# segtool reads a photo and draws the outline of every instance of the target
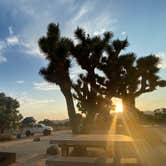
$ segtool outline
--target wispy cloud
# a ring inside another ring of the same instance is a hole
[[[7,62],[7,59],[5,55],[4,55],[6,51],[7,49],[8,51],[9,46],[14,46],[18,44],[19,44],[19,40],[18,36],[14,35],[14,33],[12,27],[10,27],[12,26],[8,27],[9,32],[9,36],[8,36],[4,39],[0,41],[0,63]]]
[[[12,26],[9,26],[8,28],[10,36],[11,35],[13,35],[14,34]]]
[[[96,31],[92,34],[96,35],[100,35],[103,34],[106,30],[105,28],[102,29],[98,31]]]
[[[18,35],[15,34],[13,26],[8,26],[9,36],[6,40],[9,45],[19,44],[19,49],[24,53],[30,55],[36,55],[40,57],[43,57],[38,47],[38,40],[41,36],[45,35],[47,26],[51,22],[60,23],[62,33],[68,36],[73,37],[73,31],[79,26],[83,27],[88,33],[92,34],[97,34],[99,35],[108,30],[113,30],[115,24],[118,19],[112,18],[110,10],[102,8],[100,8],[100,13],[98,10],[100,2],[94,1],[78,1],[77,3],[73,0],[67,1],[69,0],[57,0],[50,3],[46,2],[42,2],[42,3],[38,0],[35,1],[31,0],[27,1],[27,0],[22,1],[22,0],[13,1],[5,0],[6,4],[10,4],[12,6],[11,13],[15,13],[15,16],[23,18],[28,18],[28,21],[26,21],[24,26],[20,30]],[[65,14],[63,18],[61,15],[61,11],[65,9]],[[68,6],[67,8],[66,10],[66,6]],[[95,7],[98,6],[98,8]]]
[[[156,54],[160,59],[159,67],[162,68],[166,68],[166,53],[162,52],[160,52]]]
[[[21,92],[22,93],[16,95],[15,93],[10,93],[12,92],[7,93],[6,91],[6,95],[9,96],[13,97],[13,98],[18,100],[20,104],[21,108],[22,108],[27,105],[35,105],[33,106],[40,104],[44,104],[53,103],[57,100],[53,99],[42,99],[31,97],[29,96],[27,91],[25,91]]]
[[[20,45],[22,49],[23,52],[29,55],[36,56],[41,57],[39,58],[44,58],[43,53],[42,53],[37,45],[38,44],[33,44],[26,41],[21,41]]]
[[[35,89],[45,91],[55,90],[59,90],[59,87],[57,85],[45,82],[42,82],[38,83],[34,83],[33,85]]]
[[[21,84],[25,83],[24,82],[24,80],[19,80],[17,81],[16,82],[16,83]]]
[[[6,62],[7,60],[7,58],[1,55],[0,56],[0,63]]]
[[[92,7],[95,6],[95,2],[93,1],[87,1],[79,8],[78,9],[76,13],[74,13],[74,16],[69,19],[65,24],[65,31],[67,34],[71,34],[76,28],[78,26],[79,26],[85,29],[86,31],[87,32],[92,35],[100,35],[104,32],[107,31],[114,30],[116,24],[118,20],[116,18],[112,18],[110,11],[104,10],[106,11],[102,10],[101,12],[97,12],[95,8]],[[70,31],[72,32],[69,32]]]
[[[0,43],[0,51],[1,51],[6,47],[5,42],[1,40]]]
[[[10,36],[6,38],[7,44],[13,46],[19,43],[19,38],[16,36]]]
[[[38,99],[32,98],[25,96],[21,98],[18,98],[18,99],[20,102],[22,107],[24,107],[24,105],[29,104],[27,105],[31,105],[44,104],[54,103],[57,101],[54,99]]]
[[[122,37],[123,36],[127,34],[124,30],[123,32],[121,32]]]
[[[0,63],[3,63],[7,61],[7,59],[3,54],[6,47],[5,42],[4,41],[0,41]]]
[[[10,26],[8,28],[9,34],[9,35],[10,36],[6,37],[6,40],[7,44],[13,46],[18,44],[19,43],[19,39],[17,35],[14,34],[13,28],[14,27]]]
[[[75,17],[73,18],[73,22],[79,21],[80,19],[84,17],[87,13],[93,9],[93,5],[92,7],[89,3],[87,4],[85,3],[79,10]],[[90,8],[90,6],[91,6],[91,7]]]

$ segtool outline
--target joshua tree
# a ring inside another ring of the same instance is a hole
[[[92,116],[91,107],[91,100],[89,100],[89,95],[91,92],[87,85],[86,81],[79,79],[77,83],[78,84],[73,85],[73,87],[75,91],[73,95],[74,97],[77,101],[77,107],[79,111],[85,115],[85,116],[82,127],[82,132],[89,133],[93,131],[95,129],[103,129],[103,130],[110,127],[111,118],[110,111],[112,108],[112,102],[107,96],[102,94],[98,88],[95,98],[94,96],[96,111],[95,109]],[[89,115],[90,113],[90,117]]]
[[[84,76],[81,74],[78,79],[76,84],[72,84],[74,85],[72,86],[75,91],[74,90],[73,96],[77,101],[77,106],[79,110],[87,116],[88,116],[91,102],[90,102],[89,98],[89,94],[91,93],[90,89],[91,90],[88,86],[88,84],[86,80],[86,76]],[[105,110],[109,111],[112,105],[111,102],[112,101],[108,99],[106,95],[102,94],[102,89],[98,83],[96,86],[96,94],[95,99],[96,109],[95,113],[97,113],[101,112]]]
[[[72,128],[74,133],[75,123],[74,125],[75,115],[75,110],[73,102],[73,100],[71,92],[71,84],[72,86],[71,80],[69,75],[70,61],[69,55],[70,57],[70,51],[72,47],[73,49],[73,43],[70,39],[63,37],[60,36],[60,34],[59,25],[58,25],[51,23],[48,27],[47,35],[43,37],[39,40],[39,46],[46,58],[49,62],[48,66],[41,69],[40,73],[44,78],[46,80],[49,82],[59,85],[61,91],[65,97],[67,105],[68,113]]]
[[[104,33],[104,37],[102,38],[98,36],[90,37],[90,35],[85,33],[83,29],[78,28],[75,32],[76,39],[78,40],[78,43],[73,50],[73,55],[76,59],[81,68],[87,71],[87,75],[82,80],[78,80],[78,85],[73,86],[77,94],[75,97],[78,100],[82,99],[80,103],[80,100],[78,103],[79,108],[84,110],[87,114],[87,118],[92,121],[93,121],[95,115],[97,110],[99,109],[97,106],[96,102],[98,94],[98,88],[96,82],[96,78],[97,74],[95,73],[95,69],[96,69],[100,62],[100,60],[105,48],[108,44],[110,39],[111,39],[112,35],[110,32]],[[81,84],[82,81],[82,86]],[[82,88],[80,87],[83,86]],[[83,95],[82,97],[80,96]]]
[[[136,61],[136,56],[133,54],[129,54],[122,56],[119,58],[120,64],[121,67],[124,71],[121,78],[120,84],[121,88],[120,93],[125,109],[130,110],[135,110],[135,98],[139,96],[144,93],[151,92],[157,89],[157,87],[162,87],[166,86],[166,82],[165,80],[161,80],[158,74],[158,73],[160,69],[158,66],[159,60],[159,58],[154,55],[150,55],[145,57],[138,58]]]
[[[113,34],[109,32],[104,33],[103,37],[97,36],[90,37],[90,35],[85,33],[81,28],[77,28],[75,35],[78,42],[75,46],[70,39],[60,36],[59,26],[55,24],[49,24],[47,35],[39,40],[39,45],[49,63],[48,66],[41,69],[40,74],[49,82],[58,84],[66,100],[69,118],[74,132],[77,126],[76,124],[77,118],[73,102],[71,90],[73,88],[75,92],[74,96],[78,102],[77,107],[78,105],[79,110],[86,114],[87,118],[92,122],[97,112],[109,109],[112,97],[117,97],[122,99],[125,110],[135,110],[135,98],[144,93],[154,91],[158,86],[162,87],[166,86],[166,81],[159,78],[158,73],[159,70],[158,65],[159,59],[153,55],[136,59],[135,53],[129,53],[125,55],[121,55],[121,53],[128,45],[127,39],[123,40],[119,40],[119,39],[111,41]],[[80,67],[88,73],[85,76],[81,75],[76,84],[73,84],[69,74],[70,62],[70,57],[71,55],[75,57]],[[104,75],[102,76],[97,73],[96,69],[103,71]]]
[[[112,43],[107,46],[105,52],[105,56],[102,56],[101,61],[102,62],[98,65],[98,69],[104,72],[105,76],[101,77],[98,77],[97,80],[98,84],[102,85],[102,93],[103,93],[109,98],[115,97],[120,98],[121,96],[121,92],[122,90],[123,91],[123,88],[121,88],[121,81],[120,80],[123,73],[124,72],[122,67],[119,64],[119,59],[121,51],[123,51],[128,45],[128,41],[126,40],[122,40],[116,39],[118,40],[113,40]],[[120,92],[119,90],[122,89],[121,90]]]
[[[101,83],[106,86],[106,91],[108,94],[122,99],[123,105],[124,110],[136,110],[135,103],[136,96],[137,97],[141,95],[141,94],[153,91],[158,87],[162,87],[166,86],[166,81],[164,80],[160,80],[159,76],[158,75],[159,69],[158,65],[159,61],[159,58],[154,55],[150,55],[145,57],[143,57],[136,59],[136,55],[134,53],[130,53],[123,55],[119,55],[114,57],[113,59],[114,56],[110,56],[110,53],[108,52],[109,53],[107,58],[103,58],[103,62],[100,66],[100,70],[101,68],[107,76],[108,80],[102,79],[104,80],[99,79],[100,83]],[[109,56],[111,60],[110,62],[109,60]],[[111,51],[112,53],[112,48]]]

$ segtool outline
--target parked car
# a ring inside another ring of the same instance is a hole
[[[33,134],[39,133],[43,133],[45,135],[50,135],[53,130],[54,129],[50,126],[47,126],[43,124],[34,124],[30,127],[27,127],[23,129],[23,134],[24,132],[26,136],[35,135]]]

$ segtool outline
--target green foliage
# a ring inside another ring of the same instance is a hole
[[[2,133],[4,134],[0,134],[0,141],[9,141],[14,139],[14,137],[10,134]]]
[[[162,122],[166,123],[166,108],[160,108],[162,109],[158,109],[154,110],[154,116],[156,121],[158,122]]]
[[[25,125],[25,127],[27,126],[34,125],[32,124],[36,122],[37,121],[33,118],[35,117],[26,117],[22,120],[22,124],[23,128]]]
[[[53,126],[54,125],[53,121],[52,121],[48,119],[43,119],[45,120],[39,121],[39,123],[44,124],[48,126]]]
[[[22,115],[20,114],[18,110],[19,106],[19,102],[17,100],[7,96],[3,93],[0,93],[0,129],[1,133],[3,133],[5,129],[15,129],[19,126],[20,122],[21,118],[22,120]]]

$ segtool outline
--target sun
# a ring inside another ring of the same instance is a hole
[[[113,110],[116,114],[117,113],[123,112],[123,104],[121,99],[119,98],[112,98],[112,102],[114,105],[115,106]]]
[[[115,111],[118,112],[123,112],[123,107],[121,103],[117,103],[116,106]]]

